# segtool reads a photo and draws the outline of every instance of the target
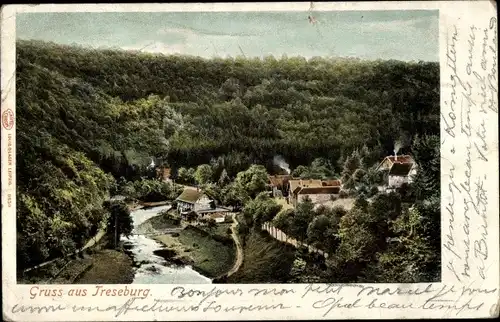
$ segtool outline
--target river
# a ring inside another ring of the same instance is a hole
[[[200,274],[194,270],[189,266],[181,266],[170,263],[163,258],[154,254],[155,251],[165,247],[154,240],[143,235],[133,235],[135,236],[121,238],[124,244],[130,251],[136,267],[133,283],[138,284],[207,284],[211,283],[211,279]],[[133,219],[134,228],[138,226],[145,221],[157,215],[160,211],[170,209],[170,206],[161,206],[144,209],[140,209],[130,212]]]

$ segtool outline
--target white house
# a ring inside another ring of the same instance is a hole
[[[186,188],[178,198],[176,199],[177,203],[177,208],[181,214],[190,212],[191,211],[195,211],[196,209],[205,208],[210,199],[198,189]]]
[[[199,218],[203,218],[212,217],[219,221],[222,219],[216,219],[221,217],[221,215],[230,212],[230,210],[226,208],[221,207],[217,207],[214,201],[201,191],[197,189],[190,188],[186,188],[178,198],[176,199],[177,203],[177,209],[181,215],[186,215],[191,212],[195,212]]]
[[[417,171],[417,166],[412,157],[408,155],[403,155],[399,156],[395,155],[396,156],[389,156],[384,159],[377,168],[377,170],[382,171],[387,171],[388,175],[388,188],[391,189],[402,187],[401,186],[406,183],[412,183],[415,175]]]

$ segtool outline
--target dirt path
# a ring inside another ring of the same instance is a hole
[[[237,232],[238,220],[237,222],[236,214],[233,214],[233,223],[231,226],[231,230],[232,234],[231,235],[235,243],[237,250],[235,263],[233,267],[227,274],[228,277],[232,275],[239,270],[240,266],[242,265],[244,256],[243,255],[243,251]]]

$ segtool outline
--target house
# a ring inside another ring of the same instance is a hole
[[[222,207],[217,207],[215,201],[208,197],[208,196],[198,189],[190,188],[186,188],[179,197],[176,198],[177,204],[177,209],[181,215],[185,216],[192,212],[196,213],[199,219],[204,218],[208,216],[212,216],[224,214],[229,212],[232,210]]]
[[[324,203],[330,200],[334,197],[338,196],[340,190],[340,186],[325,186],[323,187],[304,187],[299,190],[296,196],[295,205],[303,201],[308,198],[315,204],[319,204]]]
[[[405,183],[412,183],[414,169],[415,167],[413,163],[396,163],[389,169],[388,180],[388,184],[389,188],[394,188],[401,187]]]
[[[177,208],[181,214],[186,213],[193,211],[197,209],[210,207],[210,199],[203,192],[198,189],[190,188],[186,188],[176,200],[177,202]]]
[[[408,155],[403,155],[399,156],[395,155],[393,156],[389,156],[384,159],[377,168],[378,171],[382,171],[387,172],[388,177],[387,186],[388,189],[392,189],[401,187],[405,183],[409,183],[413,182],[413,178],[417,170],[417,166],[412,157]]]
[[[288,195],[288,183],[291,178],[292,180],[292,175],[275,175],[271,176],[271,174],[268,178],[269,182],[269,186],[271,187],[273,197],[282,197],[286,195]]]
[[[337,197],[340,192],[341,186],[341,180],[317,180],[312,179],[308,180],[289,180],[289,199],[294,206],[297,206],[298,203],[302,201],[307,197],[311,199],[315,203],[322,203],[332,199],[332,197]]]
[[[398,163],[409,163],[414,164],[414,161],[412,157],[408,155],[392,155],[384,158],[377,168],[378,171],[389,170],[392,166],[393,164]]]
[[[158,167],[156,170],[157,179],[162,181],[165,182],[172,182],[171,175],[171,170],[170,168],[162,167]]]

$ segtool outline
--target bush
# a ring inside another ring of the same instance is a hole
[[[347,198],[349,195],[347,191],[343,189],[341,190],[340,190],[339,194],[339,198]]]

